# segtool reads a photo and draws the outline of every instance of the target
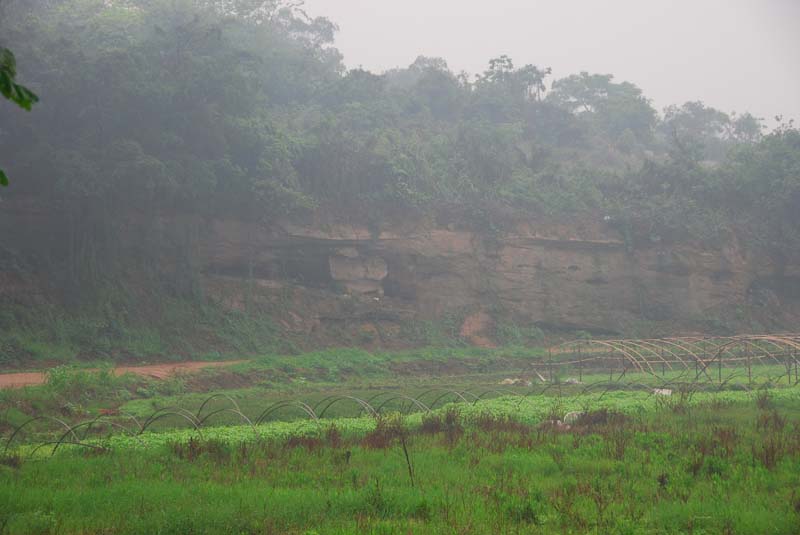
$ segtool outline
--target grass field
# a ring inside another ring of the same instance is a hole
[[[779,370],[758,368],[757,386],[730,369],[723,384],[706,383],[687,390],[678,373],[657,378],[640,374],[610,383],[608,374],[587,372],[578,384],[500,386],[499,381],[522,374],[537,355],[490,353],[447,355],[424,351],[395,360],[359,352],[351,359],[315,354],[288,363],[270,358],[166,385],[84,372],[63,372],[46,386],[8,393],[0,401],[6,419],[19,421],[47,410],[72,425],[108,406],[119,412],[98,421],[93,429],[76,428],[81,446],[50,420],[36,421],[11,443],[0,464],[0,533],[118,534],[129,533],[397,533],[800,534],[800,387],[768,382]],[[167,407],[201,417],[219,411],[198,429],[185,417],[169,414],[139,435],[131,419],[141,422]],[[302,401],[318,415],[331,399],[337,400],[319,420],[293,405],[279,406],[281,400]],[[671,396],[653,395],[652,388],[672,381],[676,385]],[[273,406],[281,407],[255,426],[244,423]],[[377,417],[353,398],[383,407]],[[66,436],[65,442],[52,454],[55,439]],[[58,409],[68,399],[73,413]],[[239,375],[257,380],[240,382]],[[6,440],[14,425],[7,423]]]

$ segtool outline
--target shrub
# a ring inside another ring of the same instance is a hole
[[[397,440],[408,435],[408,431],[406,428],[401,415],[395,413],[390,415],[380,415],[377,419],[375,429],[366,434],[362,440],[362,445],[367,448],[372,449],[386,449],[393,446]]]

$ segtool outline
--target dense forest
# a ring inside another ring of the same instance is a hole
[[[800,132],[791,121],[778,121],[772,130],[751,113],[726,113],[701,102],[688,102],[659,111],[635,84],[607,74],[578,73],[556,80],[546,65],[518,65],[506,55],[489,59],[485,71],[474,75],[452,72],[443,58],[420,57],[409,66],[379,74],[360,69],[347,70],[334,44],[337,27],[331,20],[311,17],[293,3],[276,0],[19,0],[0,3],[0,45],[13,50],[17,60],[17,78],[42,98],[30,111],[0,101],[0,165],[11,181],[0,193],[6,202],[32,200],[59,208],[53,216],[70,237],[44,258],[25,258],[10,242],[0,249],[3,267],[36,265],[63,294],[84,296],[136,265],[152,271],[152,258],[167,239],[157,216],[167,212],[213,217],[229,213],[259,224],[320,210],[379,219],[388,207],[411,215],[454,210],[479,229],[501,227],[507,214],[528,214],[556,219],[593,216],[611,223],[632,246],[657,240],[713,242],[732,230],[778,259],[800,251]],[[130,216],[151,222],[141,248],[123,251],[120,236]],[[2,228],[5,237],[24,234],[24,228]]]

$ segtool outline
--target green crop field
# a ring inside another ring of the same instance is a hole
[[[0,533],[20,534],[227,533],[441,533],[800,534],[800,388],[781,375],[781,366],[759,366],[750,377],[731,367],[719,381],[675,371],[659,375],[632,372],[623,377],[589,369],[576,381],[570,369],[558,370],[553,382],[520,380],[541,353],[453,355],[422,352],[397,359],[412,364],[413,373],[397,374],[384,366],[392,359],[360,353],[338,355],[336,371],[324,367],[337,360],[321,353],[297,358],[294,370],[270,358],[204,373],[200,378],[161,383],[80,370],[55,372],[46,386],[2,393],[0,404],[5,419],[0,470]],[[230,379],[238,374],[260,377],[255,383]]]

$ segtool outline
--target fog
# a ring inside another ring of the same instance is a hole
[[[759,533],[800,535],[800,114],[800,0],[22,0],[0,0],[0,534],[49,533],[255,533]]]
[[[528,63],[552,67],[554,79],[581,71],[614,74],[618,80],[628,80],[640,86],[660,111],[666,105],[698,99],[723,111],[750,111],[771,123],[776,114],[800,120],[800,0],[613,0],[605,3],[592,0],[497,0],[490,2],[464,0],[306,0],[308,14],[327,16],[341,27],[336,42],[348,66],[380,71],[409,64],[419,55],[444,57],[453,71],[482,72],[488,59],[506,53],[519,65]]]
[[[797,332],[800,321],[800,121],[765,133],[752,115],[798,117],[800,48],[795,28],[800,2],[682,1],[526,2],[327,0],[0,0],[0,304],[0,369],[88,359],[135,359],[282,354],[352,346],[378,350],[478,346],[550,347],[550,341],[601,336],[632,338]],[[341,355],[353,370],[371,361]],[[481,75],[468,82],[451,71]]]

